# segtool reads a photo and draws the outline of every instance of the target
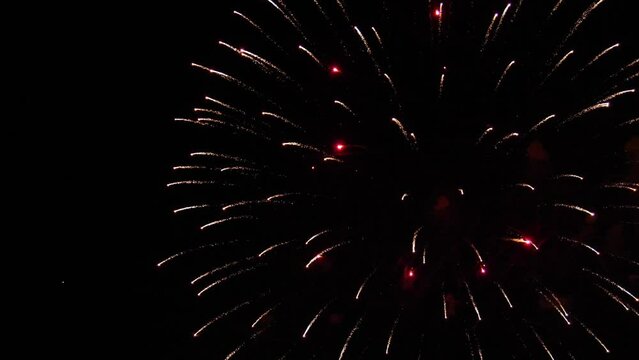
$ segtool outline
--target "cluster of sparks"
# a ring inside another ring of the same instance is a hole
[[[302,120],[285,115],[286,104],[279,104],[244,79],[194,62],[194,67],[218,78],[262,101],[265,107],[281,110],[259,111],[253,116],[251,109],[210,97],[204,99],[211,108],[195,108],[193,113],[210,117],[181,118],[177,121],[209,128],[229,130],[239,138],[258,139],[305,160],[312,159],[306,168],[314,171],[323,166],[346,166],[356,172],[358,165],[350,153],[365,152],[367,147],[340,140],[327,144],[298,140],[306,131]],[[200,275],[191,282],[195,287],[208,281],[196,294],[201,297],[228,282],[232,282],[268,266],[282,249],[301,251],[306,255],[298,271],[313,273],[324,259],[360,245],[359,241],[339,236],[339,228],[327,227],[322,230],[314,229],[301,238],[276,239],[258,249],[248,246],[252,254],[220,265]],[[612,76],[620,82],[607,89],[594,101],[568,113],[562,108],[544,112],[530,122],[535,124],[517,132],[485,124],[471,141],[479,149],[485,144],[495,153],[504,152],[547,128],[554,128],[557,132],[595,112],[610,110],[618,100],[635,95],[635,88],[617,88],[637,77]],[[252,158],[217,152],[202,151],[190,153],[190,159],[197,164],[180,164],[172,167],[181,179],[167,184],[168,188],[213,187],[239,187],[227,176],[246,177],[257,181],[271,172],[268,165]],[[294,207],[306,199],[326,196],[310,191],[265,193],[259,198],[243,199],[217,204],[213,201],[185,204],[173,210],[176,215],[210,212],[219,209],[223,215],[200,225],[202,232],[254,224],[261,220],[256,208]],[[481,312],[483,299],[472,291],[476,286],[489,287],[488,282],[474,281],[471,277],[490,279],[494,268],[500,267],[484,254],[489,249],[477,242],[467,242],[463,247],[473,255],[475,273],[461,274],[457,290],[441,290],[448,285],[443,279],[435,293],[443,308],[434,310],[445,322],[460,315],[452,302],[463,301],[477,324],[489,317]],[[300,57],[299,61],[311,64],[330,78],[348,78],[344,68],[327,60],[322,51],[314,48],[304,25],[282,0],[265,0],[275,9],[274,13],[289,25],[303,44],[290,49],[245,13],[233,12],[274,49]],[[338,48],[361,52],[369,61],[358,66],[369,66],[382,82],[392,89],[390,102],[397,102],[397,87],[379,54],[384,48],[383,26],[370,26],[375,41],[370,40],[367,29],[352,24],[347,2],[338,0],[313,0],[314,7],[335,28],[326,3],[334,1],[342,19],[352,31],[350,39],[341,39]],[[412,261],[399,282],[416,282],[431,275],[428,265],[433,261],[429,244],[437,241],[425,224],[415,224],[402,248]],[[510,232],[499,234],[499,244],[533,256],[543,252],[547,243],[561,243],[600,259],[607,254],[584,240],[559,235],[537,239],[533,236]],[[625,312],[639,316],[636,309],[639,298],[621,279],[584,267],[582,271],[596,289]],[[546,87],[579,53],[565,48],[586,21],[606,0],[599,0],[592,3],[580,16],[560,42],[545,71],[539,74],[538,88]],[[477,49],[482,56],[489,53],[491,44],[499,42],[502,34],[520,13],[524,0],[506,4],[503,10],[490,13],[487,30],[479,36]],[[617,211],[636,212],[636,205],[590,206],[547,198],[537,207],[563,216],[572,213],[583,217],[581,221],[597,221],[599,214]],[[300,86],[290,71],[263,56],[220,40],[219,45],[246,60],[275,81]],[[606,354],[611,351],[602,339],[573,315],[560,295],[539,283],[534,290],[567,326],[577,323]],[[276,316],[284,298],[260,310],[259,315],[248,327],[252,334],[228,354],[226,359],[232,359],[255,339],[269,333],[270,327],[261,327]],[[385,118],[387,132],[393,132],[413,152],[420,152],[418,137],[399,110],[397,117]],[[431,29],[438,43],[446,39],[448,4],[427,2],[431,12]],[[354,318],[336,359],[348,358],[349,348],[360,331],[375,314],[363,312]],[[524,65],[517,59],[509,59],[496,73],[496,79],[488,87],[495,95],[504,90],[512,73],[520,71]],[[369,294],[373,279],[384,271],[380,265],[356,280],[349,295],[351,301],[360,302]],[[305,340],[313,336],[313,330],[338,302],[334,299],[322,303],[300,329],[300,338]],[[208,321],[192,334],[199,337],[220,320],[251,307],[257,299],[242,302]],[[502,280],[494,278],[490,286],[508,309],[516,309],[519,298],[511,293]],[[381,352],[387,355],[393,352],[393,339],[402,334],[396,330],[401,327],[406,309],[398,306],[395,319],[387,333],[387,341]],[[614,180],[598,185],[601,189],[634,195],[639,187],[639,183],[625,180]],[[524,180],[517,183],[504,184],[502,192],[514,187],[519,192],[532,196],[544,191],[544,185]],[[472,358],[484,359],[486,351],[474,330],[464,329]],[[584,75],[608,54],[622,45],[616,43],[600,52],[576,72],[571,80]],[[159,268],[202,250],[225,245],[217,243],[180,251],[159,262]],[[446,97],[450,81],[447,74],[454,70],[442,64],[438,76],[437,99]],[[344,99],[326,101],[354,120],[360,113]],[[589,183],[588,177],[577,174],[560,173],[550,176],[549,181]],[[549,340],[539,334],[540,329],[537,325],[528,327],[532,336],[551,359],[555,358],[548,345]],[[288,129],[284,134],[269,133],[249,121],[271,124],[276,122]],[[451,184],[462,202],[473,196],[473,187]],[[408,204],[418,201],[411,191],[396,195],[397,203]],[[549,20],[561,9],[564,1],[558,0],[548,15]],[[626,74],[637,65],[637,59],[619,70],[616,74]],[[212,178],[184,178],[185,174],[213,173]],[[274,174],[285,180],[287,174]],[[636,118],[622,125],[635,123]]]

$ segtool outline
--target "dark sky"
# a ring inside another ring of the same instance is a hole
[[[172,179],[169,170],[189,147],[189,133],[176,129],[173,118],[188,114],[211,86],[202,81],[203,74],[192,71],[189,63],[202,59],[213,59],[220,53],[215,42],[232,32],[229,27],[233,1],[216,1],[214,5],[202,7],[184,3],[133,7],[122,4],[109,4],[81,9],[62,8],[40,9],[32,19],[39,31],[18,47],[26,55],[25,84],[17,89],[27,109],[37,109],[37,131],[30,130],[23,149],[36,169],[27,184],[37,203],[36,217],[43,219],[35,242],[38,249],[30,260],[43,265],[40,275],[31,279],[45,288],[40,291],[37,317],[43,346],[69,358],[92,357],[108,354],[163,359],[197,358],[212,354],[201,344],[194,344],[191,336],[194,326],[218,311],[204,312],[179,273],[159,273],[154,265],[173,250],[184,234],[184,224],[176,224],[169,215],[176,202],[166,192],[165,184]],[[638,55],[636,26],[632,14],[618,1],[609,0],[608,17],[589,27],[580,45],[592,51],[587,42],[599,45],[615,40],[622,42],[628,54]],[[410,74],[404,74],[406,88],[411,88],[423,75],[411,80]],[[400,61],[413,66],[415,60],[400,52]],[[408,94],[405,100],[412,105],[420,101],[417,96]],[[229,336],[222,340],[236,343],[240,339]],[[620,321],[617,326],[620,333],[628,323]],[[569,151],[554,143],[556,152]],[[628,359],[623,350],[615,358]],[[458,59],[464,50],[453,51]],[[631,343],[625,338],[620,343],[626,346]],[[457,116],[466,116],[461,109]]]

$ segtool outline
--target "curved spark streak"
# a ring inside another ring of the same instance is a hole
[[[306,150],[323,154],[325,153],[321,150],[315,147],[309,145],[296,142],[285,142],[281,144],[284,147],[295,147]]]
[[[251,301],[246,301],[225,312],[219,315],[213,319],[208,322],[194,333],[192,337],[198,337],[201,333],[203,331],[211,325],[218,321],[219,320],[233,313],[243,307],[251,303],[249,302]]]
[[[552,114],[542,120],[534,126],[531,128],[529,132],[533,132],[539,128],[539,127],[547,122],[552,119],[556,117],[556,115],[554,114]]]
[[[592,247],[585,243],[568,238],[564,237],[560,237],[560,239],[567,242],[572,243],[576,245],[581,246],[589,250],[599,256],[601,253]]]
[[[412,238],[412,252],[413,254],[416,253],[416,243],[419,236],[419,235],[423,229],[423,226],[422,226],[415,231]]]
[[[503,11],[499,21],[495,30],[495,34],[494,34],[493,38],[496,38],[499,34],[502,24],[511,6],[511,3],[508,3]]]
[[[575,24],[571,29],[567,35],[563,40],[561,46],[563,46],[569,38],[571,38],[578,29],[582,24],[594,10],[602,4],[605,0],[598,0],[590,5],[582,14]]]
[[[165,186],[170,187],[172,187],[182,185],[210,185],[217,184],[217,182],[213,181],[203,181],[191,180],[187,180],[185,181],[180,181],[169,183]]]
[[[208,157],[218,158],[226,160],[231,160],[239,162],[245,162],[243,163],[249,162],[248,160],[241,158],[213,152],[195,152],[190,154],[191,157],[203,156]]]
[[[194,279],[190,282],[192,286],[193,285],[204,278],[214,274],[216,273],[227,269],[241,263],[245,261],[251,260],[253,258],[248,258],[231,262],[204,273]]]
[[[616,48],[620,46],[620,42],[607,48],[600,53],[596,56],[587,64],[582,68],[579,71],[573,78],[573,79],[577,76],[582,73],[589,68],[600,59],[609,52]]]
[[[205,248],[209,248],[217,247],[222,245],[224,244],[219,243],[216,243],[212,244],[208,244],[204,245],[194,248],[181,251],[170,256],[156,264],[157,267],[162,267],[164,264],[177,258],[197,251]]]
[[[602,290],[605,293],[612,299],[619,304],[626,310],[624,311],[629,311],[630,309],[620,298],[602,286],[598,284],[595,284],[595,286]]]
[[[323,306],[313,318],[307,326],[303,334],[302,333],[302,338],[306,338],[307,335],[313,325],[332,302],[333,301],[330,301]]]
[[[312,263],[313,263],[324,256],[327,253],[350,242],[351,241],[346,241],[330,247],[324,250],[319,253],[308,262],[305,267],[306,268],[308,269]]]
[[[312,53],[312,52],[301,45],[299,45],[298,48],[300,50],[306,54],[318,65],[322,68],[324,68],[324,66],[321,61],[317,58],[317,56]]]
[[[486,129],[479,138],[476,143],[477,144],[481,143],[482,140],[490,133],[494,131],[494,128],[492,127],[490,127]]]
[[[600,103],[605,103],[610,101],[618,97],[626,94],[630,94],[635,92],[635,89],[630,89],[622,91],[621,91],[611,95],[601,100]]]
[[[204,225],[199,228],[202,230],[217,225],[232,221],[243,220],[250,220],[257,219],[253,216],[243,215],[245,216],[241,216],[231,217],[214,221],[210,223]]]
[[[577,320],[577,321],[586,331],[598,344],[603,348],[606,353],[610,353],[610,351],[600,338],[589,328],[584,324],[581,321]]]
[[[470,245],[478,259],[481,264],[483,264],[484,263],[483,259],[480,254],[478,250],[474,244],[472,243],[470,243]]]
[[[492,31],[494,27],[496,21],[500,14],[496,13],[495,13],[489,25],[485,34],[483,43],[482,44],[480,51],[480,53],[483,53],[488,42],[491,39]]]
[[[404,193],[401,198],[401,201],[405,201],[410,195],[409,193]]]
[[[360,317],[356,324],[351,331],[348,336],[344,344],[339,356],[338,360],[342,360],[343,357],[354,334],[359,328],[361,324],[364,317],[363,315],[362,317]]]
[[[614,189],[625,190],[633,192],[637,192],[637,188],[621,184],[612,184],[610,185],[604,185],[603,188],[610,189]]]
[[[554,14],[558,9],[564,0],[558,0],[558,1],[551,11],[548,17],[549,18],[553,16]]]
[[[349,112],[351,115],[356,116],[355,112],[348,106],[343,102],[338,100],[334,100],[334,104],[338,105],[342,108]]]
[[[171,168],[173,169],[171,170],[196,170],[209,169],[208,167],[204,166],[175,166]]]
[[[496,149],[505,142],[509,140],[520,136],[520,134],[516,132],[514,132],[504,137],[495,144],[494,147]]]
[[[251,326],[251,328],[253,328],[266,316],[278,305],[276,305],[267,310],[258,317]]]
[[[262,251],[259,255],[258,253],[258,257],[261,257],[270,252],[278,248],[286,245],[292,242],[293,241],[287,241],[285,242],[279,243],[271,246]]]
[[[497,91],[500,87],[505,77],[510,69],[516,62],[513,59],[507,66],[500,77],[495,88],[495,91]]]
[[[584,208],[574,205],[557,203],[556,204],[552,204],[553,207],[556,207],[569,209],[581,212],[593,217],[597,214]]]
[[[554,66],[544,79],[540,85],[541,86],[543,86],[556,71],[570,56],[574,54],[574,50],[571,50],[563,56]]]
[[[582,181],[584,180],[584,177],[578,175],[572,174],[562,174],[555,177],[556,179],[565,178],[569,178],[576,179]]]
[[[515,184],[515,186],[520,187],[526,188],[532,190],[530,191],[535,191],[535,189],[532,185],[524,183],[517,183],[519,184]]]
[[[385,353],[387,356],[390,352],[390,348],[394,334],[396,328],[398,324],[401,314],[402,313],[400,313],[395,320],[390,332],[387,342]]]
[[[531,329],[535,336],[542,346],[550,358],[551,360],[555,360],[554,356],[552,354],[548,348],[545,343],[539,335],[535,330],[531,328]]]
[[[262,112],[261,115],[264,116],[275,118],[297,129],[302,130],[303,130],[303,128],[295,123],[280,115],[270,112]]]
[[[247,340],[243,342],[236,348],[230,353],[226,356],[225,360],[230,360],[233,356],[247,345],[249,341],[252,341],[265,331],[267,329],[263,329],[259,331],[258,331],[250,336]]]
[[[503,296],[507,302],[510,308],[513,308],[513,306],[508,296],[502,287],[499,283],[496,283],[496,284]]]
[[[377,270],[373,270],[365,279],[362,283],[357,292],[355,298],[355,300],[359,300],[360,296],[366,285],[375,272]]]
[[[255,205],[266,203],[269,201],[261,200],[248,200],[246,201],[242,201],[226,205],[222,207],[222,211],[227,211],[234,208],[246,206]]]
[[[243,14],[237,11],[233,11],[233,14],[238,16],[244,20],[257,30],[270,42],[282,51],[284,51],[280,45],[261,27],[249,18]]]
[[[377,40],[380,46],[383,48],[384,46],[382,39],[379,34],[375,28],[376,27],[371,27],[372,32],[374,33],[375,37]]]
[[[325,157],[323,160],[323,161],[328,162],[332,161],[333,162],[344,163],[344,161],[340,159],[333,157]]]
[[[472,294],[469,286],[467,282],[465,281],[464,280],[465,287],[466,287],[469,298],[479,321],[483,320],[482,319],[478,308],[475,302],[474,298]]]
[[[208,204],[205,204],[201,205],[196,205],[184,207],[173,210],[174,215],[175,214],[186,211],[190,210],[206,208],[208,208],[211,206]]]
[[[631,297],[632,297],[635,302],[639,302],[639,298],[623,287],[617,283],[604,276],[592,271],[585,268],[582,268],[583,271],[587,272],[596,277],[616,287],[623,292]]]
[[[314,240],[332,231],[331,229],[326,229],[310,237],[305,243],[305,245],[307,245],[311,243]]]
[[[258,266],[254,266],[249,268],[240,270],[223,278],[216,281],[212,283],[203,289],[199,292],[198,292],[197,296],[201,296],[206,292],[216,286],[222,283],[232,279],[236,277],[251,271],[253,271],[260,267],[259,264]]]
[[[396,124],[399,129],[406,140],[409,144],[412,144],[412,141],[410,135],[405,129],[401,121],[396,118],[392,118],[391,121]]]

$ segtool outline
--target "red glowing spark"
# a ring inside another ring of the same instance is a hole
[[[480,271],[482,275],[485,275],[487,272],[486,268],[482,266]]]
[[[339,74],[341,73],[341,69],[337,66],[332,66],[330,71],[331,71],[332,74]]]
[[[408,274],[409,277],[414,277],[414,273],[413,270],[410,270]]]
[[[341,151],[345,149],[345,145],[342,143],[338,143],[335,145],[335,149],[338,151]]]
[[[441,12],[438,8],[436,11],[435,9],[435,15],[436,17],[440,17],[441,16]]]

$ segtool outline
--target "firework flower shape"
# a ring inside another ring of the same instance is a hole
[[[633,337],[639,333],[638,240],[637,115],[639,111],[636,90],[639,67],[634,34],[624,34],[623,42],[602,27],[624,8],[621,0],[573,1],[368,1],[363,4],[345,0],[245,0],[237,3],[226,35],[214,44],[212,56],[193,59],[192,70],[202,76],[205,91],[193,111],[176,119],[176,135],[189,144],[174,166],[167,192],[174,203],[175,218],[183,229],[172,253],[158,263],[159,271],[183,277],[198,305],[191,326],[194,346],[213,358],[274,359],[585,359],[626,358]]]

